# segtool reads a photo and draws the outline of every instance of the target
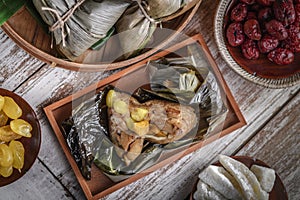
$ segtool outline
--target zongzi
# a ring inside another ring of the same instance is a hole
[[[77,0],[79,1],[71,0],[33,0],[33,3],[45,22],[49,25],[49,29],[55,40],[58,50],[69,59],[73,60],[98,41],[106,36],[109,31],[131,3],[131,0]]]
[[[158,24],[162,22],[163,18],[174,14],[182,8],[186,4],[186,0],[132,0],[136,2],[130,5],[130,6],[118,21],[116,25],[116,29],[119,34],[120,43],[124,53],[124,59],[134,55],[142,49],[150,40],[152,35]]]

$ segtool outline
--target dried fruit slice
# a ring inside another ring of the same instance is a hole
[[[197,185],[197,189],[193,196],[194,200],[204,200],[208,199],[219,200],[224,200],[228,199],[224,197],[215,190],[205,183],[200,180],[199,180]]]
[[[233,199],[237,200],[242,198],[239,192],[240,188],[238,182],[222,167],[210,165],[209,167],[208,167],[203,171],[199,174],[199,179],[210,186],[212,188],[219,192],[222,195],[228,199]]]
[[[0,127],[5,126],[7,124],[8,118],[6,114],[1,110],[0,113]]]
[[[220,155],[219,158],[220,163],[221,163],[226,170],[236,179],[240,186],[245,199],[250,200],[254,199],[259,200],[268,200],[269,196],[268,193],[263,190],[262,189],[256,177],[250,169],[242,163],[238,161],[234,160],[234,159],[224,155]]]
[[[13,131],[18,134],[25,137],[31,137],[32,135],[31,136],[32,127],[28,122],[22,119],[15,119],[10,122],[10,126],[12,130]]]
[[[4,105],[5,100],[3,96],[0,95],[0,111],[1,111]]]
[[[275,172],[273,169],[261,166],[255,165],[254,165],[249,169],[253,172],[257,178],[263,190],[264,190],[267,192],[271,192],[272,189],[274,185],[276,177]]]
[[[0,144],[0,166],[4,167],[8,167],[12,165],[13,163],[13,154],[10,148],[5,144]]]
[[[12,119],[16,119],[20,117],[21,117],[22,113],[22,110],[14,100],[13,98],[5,96],[5,98],[4,96],[5,102],[3,106],[3,110],[6,115],[10,118]]]
[[[13,172],[13,167],[12,166],[6,167],[0,166],[0,175],[4,177],[9,177]]]
[[[0,127],[0,143],[1,141],[6,142],[10,142],[12,140],[18,139],[22,137],[22,136],[12,131],[9,125],[4,126]]]
[[[12,166],[17,169],[22,169],[24,165],[24,157],[25,151],[24,147],[22,143],[18,141],[14,141],[14,140],[9,143],[9,148],[11,149],[13,156],[13,162]]]

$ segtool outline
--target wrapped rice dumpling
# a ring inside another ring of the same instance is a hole
[[[124,58],[127,58],[135,54],[143,48],[147,44],[151,37],[154,31],[157,26],[164,18],[174,14],[182,8],[190,0],[133,0],[135,3],[130,6],[123,15],[118,21],[116,25],[117,32],[120,33],[119,36],[120,43],[124,53]]]
[[[96,42],[105,37],[107,33],[114,25],[130,4],[132,0],[58,0],[33,0],[33,3],[45,22],[49,25],[49,28],[52,33],[59,51],[69,59],[73,60],[89,48]]]

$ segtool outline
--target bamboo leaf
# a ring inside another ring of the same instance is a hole
[[[25,0],[0,0],[0,26],[6,21],[14,14],[24,5],[25,5]]]

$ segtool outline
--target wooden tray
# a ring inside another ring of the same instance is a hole
[[[163,23],[163,28],[170,30],[168,33],[160,33],[159,28],[155,31],[153,36],[155,43],[149,43],[149,48],[145,48],[144,52],[135,57],[125,60],[116,60],[116,56],[120,51],[119,44],[117,44],[117,38],[110,40],[98,51],[96,56],[94,56],[92,50],[88,50],[74,62],[63,59],[57,57],[58,53],[53,49],[50,48],[51,44],[51,38],[36,21],[25,7],[22,8],[3,25],[2,28],[9,36],[13,40],[22,48],[32,55],[44,62],[56,66],[71,70],[79,71],[99,71],[116,69],[136,63],[148,57],[168,44],[183,30],[192,18],[198,9],[202,1],[203,0],[192,0],[190,4],[183,8],[181,12],[174,16],[175,18],[171,18],[167,21]],[[93,62],[85,61],[86,58],[95,57],[98,59],[93,59]]]
[[[184,156],[221,137],[245,125],[246,123],[233,97],[209,51],[201,35],[197,35],[173,46],[165,51],[156,54],[147,59],[129,67],[99,82],[84,89],[73,95],[67,97],[44,108],[44,110],[64,152],[73,169],[78,180],[85,194],[88,199],[97,199],[109,194],[125,186],[158,169],[167,164],[179,159]],[[220,133],[213,135],[202,141],[185,149],[185,151],[168,158],[144,171],[118,183],[115,183],[103,174],[96,166],[92,166],[92,178],[90,181],[86,181],[81,174],[72,156],[66,143],[60,128],[60,123],[71,115],[72,101],[80,99],[83,95],[94,94],[96,90],[98,90],[109,84],[113,85],[122,78],[122,89],[126,88],[127,91],[133,90],[137,87],[135,85],[142,86],[148,78],[147,70],[146,72],[145,67],[148,61],[157,59],[172,54],[169,52],[177,52],[186,48],[186,45],[195,44],[198,43],[202,47],[206,57],[211,66],[211,70],[215,73],[216,78],[221,86],[221,90],[226,94],[229,111],[224,124],[223,129]]]

